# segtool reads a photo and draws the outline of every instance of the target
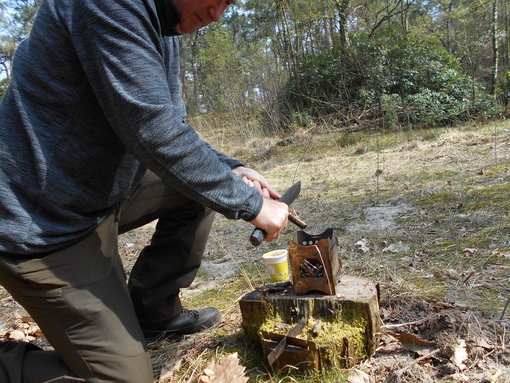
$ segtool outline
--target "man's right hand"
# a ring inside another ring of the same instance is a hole
[[[263,205],[261,210],[255,219],[249,222],[253,225],[260,229],[264,230],[267,234],[265,240],[266,242],[270,242],[276,239],[281,233],[281,232],[287,228],[288,210],[288,206],[284,203],[268,198],[263,198]]]

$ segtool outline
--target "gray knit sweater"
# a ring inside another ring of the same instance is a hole
[[[191,126],[183,122],[185,113],[179,81],[178,42],[177,37],[162,37],[161,22],[153,0],[44,0],[38,13],[30,37],[21,43],[15,55],[12,80],[0,107],[0,253],[31,254],[50,251],[74,242],[89,233],[117,205],[123,201],[148,167],[179,191],[230,218],[252,220],[261,209],[262,200],[256,189],[249,187],[230,170],[236,162],[216,152],[199,138]]]

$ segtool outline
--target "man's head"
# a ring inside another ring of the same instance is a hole
[[[213,22],[217,22],[227,7],[232,4],[235,4],[235,0],[172,0],[175,6],[179,12],[180,16],[180,22],[175,27],[175,31],[180,34],[186,34],[191,33]]]

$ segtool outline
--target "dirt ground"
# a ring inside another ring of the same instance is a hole
[[[175,342],[163,342],[150,346],[157,378],[162,370],[167,372],[158,382],[196,382],[208,362],[234,351],[238,352],[250,382],[347,382],[354,383],[403,382],[457,382],[510,383],[510,125],[501,121],[488,126],[420,132],[392,137],[367,138],[366,142],[344,147],[335,144],[335,134],[296,136],[294,146],[281,148],[275,142],[265,141],[264,147],[244,148],[249,155],[243,159],[265,174],[275,188],[283,191],[297,179],[302,179],[303,190],[294,207],[308,224],[307,233],[319,233],[326,228],[335,228],[340,245],[341,273],[363,277],[381,284],[380,310],[383,327],[381,342],[374,355],[346,372],[332,371],[319,378],[290,374],[274,376],[259,365],[252,347],[244,343],[238,301],[242,295],[267,282],[260,257],[264,252],[286,246],[296,228],[290,225],[288,230],[277,242],[254,248],[247,241],[252,228],[248,223],[231,221],[218,217],[213,228],[202,266],[194,283],[182,292],[183,299],[190,308],[213,304],[220,308],[223,318],[219,328]],[[2,338],[33,342],[49,347],[37,327],[5,292],[1,291],[0,333]],[[149,240],[155,225],[150,224],[120,237],[120,252],[127,274],[141,249]]]
[[[492,313],[484,311],[465,303],[438,296],[425,299],[420,296],[420,292],[403,285],[403,281],[397,277],[388,276],[387,280],[381,281],[382,296],[381,305],[381,318],[383,322],[383,332],[380,345],[374,355],[349,371],[348,381],[354,383],[383,382],[478,382],[483,383],[510,382],[510,317],[508,311]],[[343,259],[345,270],[358,269],[366,256],[374,255],[374,250],[369,248],[369,242],[363,235],[366,231],[400,229],[395,220],[400,214],[409,213],[413,208],[406,204],[368,207],[365,211],[364,224],[354,223],[348,226],[346,231],[355,238],[361,238],[351,246],[358,260]],[[239,267],[228,255],[217,259],[204,261],[204,270],[210,281],[203,284],[197,281],[185,295],[193,296],[239,274]],[[379,255],[409,253],[410,245],[401,241],[393,243],[384,243]],[[509,299],[510,267],[501,265],[507,287],[502,286]],[[455,281],[468,285],[468,277],[463,275]],[[409,336],[399,341],[401,334]],[[410,258],[409,267],[414,262]]]

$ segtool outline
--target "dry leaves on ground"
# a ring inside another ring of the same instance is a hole
[[[18,323],[7,329],[0,332],[0,338],[8,340],[30,342],[35,340],[38,338],[44,338],[44,336],[38,325],[34,322],[32,318],[28,316],[22,316],[18,313],[14,313]]]
[[[163,366],[158,380],[157,383],[172,382],[175,374],[179,369],[182,363],[183,360],[184,359],[180,358],[176,360],[175,359],[168,362]]]
[[[424,356],[429,354],[436,349],[437,345],[433,342],[426,341],[420,338],[415,335],[407,333],[403,333],[385,332],[388,334],[399,340],[405,348],[418,354]]]
[[[348,383],[374,383],[374,379],[371,377],[366,373],[360,370],[354,368],[349,371]]]
[[[213,361],[207,366],[199,380],[199,383],[244,383],[248,382],[248,378],[244,374],[245,368],[239,364],[238,353],[234,353],[227,356],[223,357],[217,361]]]

